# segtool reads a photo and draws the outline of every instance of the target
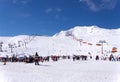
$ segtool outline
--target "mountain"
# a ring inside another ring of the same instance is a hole
[[[33,35],[33,36],[26,35],[22,35],[11,37],[0,37],[0,43],[2,47],[1,47],[2,52],[0,52],[1,55],[4,51],[5,53],[4,55],[16,54],[21,55],[21,54],[34,55],[36,51],[37,52],[40,53],[38,54],[43,56],[50,55],[72,55],[76,54],[77,55],[81,54],[88,55],[88,53],[91,53],[93,55],[97,55],[101,54],[103,48],[103,50],[104,54],[110,53],[113,47],[116,47],[118,52],[120,51],[120,46],[119,48],[120,40],[120,29],[104,29],[97,26],[77,26],[68,30],[59,32],[52,36],[37,36]],[[103,47],[100,45],[103,43]]]

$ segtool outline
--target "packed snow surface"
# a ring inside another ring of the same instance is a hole
[[[89,61],[77,61],[73,62],[72,60],[59,60],[61,61],[53,62],[53,61],[41,63],[40,64],[39,66],[35,66],[34,64],[18,63],[7,63],[7,65],[2,65],[4,64],[0,63],[0,82],[120,82],[120,62],[101,61],[87,60]]]

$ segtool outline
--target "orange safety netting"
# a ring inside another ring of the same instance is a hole
[[[117,48],[115,47],[112,48],[112,53],[113,53],[117,52]]]
[[[101,44],[96,44],[96,46],[101,46]]]

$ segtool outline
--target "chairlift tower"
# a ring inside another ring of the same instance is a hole
[[[2,51],[2,48],[3,42],[0,42],[0,51]]]
[[[103,54],[103,44],[107,42],[104,40],[99,40],[99,43],[101,43],[101,54]]]
[[[14,45],[10,44],[8,44],[9,48],[11,49],[11,53],[13,53],[13,51]]]
[[[81,45],[81,41],[82,43],[83,39],[78,39],[79,43],[80,41],[80,47]]]

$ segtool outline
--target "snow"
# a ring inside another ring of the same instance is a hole
[[[34,53],[38,51],[39,56],[64,55],[71,55],[69,56],[78,55],[90,55],[90,53],[93,58],[97,55],[101,57],[108,55],[109,56],[113,47],[116,47],[118,52],[117,53],[113,53],[114,56],[119,56],[120,54],[120,45],[119,47],[120,41],[120,29],[114,29],[108,30],[110,29],[104,29],[97,26],[77,26],[68,30],[59,32],[52,36],[39,36],[31,35],[33,36],[26,35],[22,35],[11,37],[0,37],[0,43],[3,42],[3,43],[0,47],[0,57],[6,57],[6,55],[11,56],[14,54],[18,57],[22,57],[25,55],[27,56],[36,54]],[[7,66],[2,64],[4,63],[0,62],[0,82],[120,82],[120,62],[118,61],[113,62],[107,61],[102,61],[104,60],[99,61],[91,60],[90,59],[86,61],[77,61],[73,62],[72,60],[60,60],[56,62],[52,62],[54,61],[40,63],[40,65],[36,66],[32,63],[33,64],[22,63],[16,62],[18,63],[13,63],[7,62]],[[102,46],[96,46],[96,44],[98,44],[100,40],[105,40],[106,42],[107,43],[103,43],[103,50],[104,54],[101,54],[101,52]],[[8,44],[12,44],[12,48],[9,48]],[[93,44],[91,45],[87,44],[89,43]]]
[[[16,54],[14,55],[25,53],[25,54],[34,55],[36,51],[37,52],[42,56],[51,55],[66,55],[81,54],[88,55],[88,51],[89,52],[93,55],[96,55],[101,53],[101,46],[96,46],[96,44],[98,44],[100,40],[104,40],[107,42],[103,44],[104,54],[111,51],[113,47],[117,47],[118,52],[120,52],[120,48],[118,44],[120,44],[119,39],[120,41],[120,29],[114,29],[108,30],[110,29],[104,29],[97,26],[77,26],[68,30],[59,32],[52,36],[37,36],[33,35],[33,36],[26,35],[22,35],[11,37],[0,37],[0,42],[4,42],[3,43],[2,47],[3,51],[7,51],[7,53],[14,54]],[[13,53],[11,53],[11,48],[9,48],[8,44],[11,44],[15,47],[13,48],[12,49]],[[88,45],[88,43],[90,43],[93,45]],[[86,42],[86,44],[82,43],[85,42]],[[81,42],[80,44],[80,40],[82,40]],[[20,44],[20,48],[19,46]]]
[[[0,82],[120,82],[120,66],[120,62],[117,62],[101,61],[90,60],[86,61],[77,61],[73,62],[72,60],[60,60],[56,62],[51,61],[49,62],[40,63],[40,65],[38,66],[33,65],[35,64],[18,63],[7,63],[7,65],[5,66],[0,63]]]

